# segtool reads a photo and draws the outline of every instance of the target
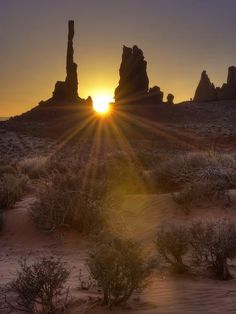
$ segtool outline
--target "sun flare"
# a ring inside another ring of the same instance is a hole
[[[98,95],[93,97],[93,109],[98,113],[102,115],[106,115],[110,110],[110,106],[111,98],[109,96],[105,95]]]

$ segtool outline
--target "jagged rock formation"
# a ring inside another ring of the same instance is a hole
[[[136,46],[134,46],[131,48],[123,46],[122,60],[119,72],[120,76],[119,84],[115,91],[115,103],[135,103],[139,104],[143,103],[150,104],[161,104],[163,101],[163,93],[159,87],[155,86],[149,89],[149,79],[147,73],[147,63],[144,57],[143,51]]]
[[[79,97],[78,91],[77,65],[74,61],[74,51],[73,47],[74,29],[74,21],[70,20],[68,24],[69,29],[68,32],[67,59],[66,57],[66,77],[65,81],[57,81],[52,97],[45,101],[40,101],[38,105],[26,112],[9,120],[9,125],[22,129],[27,130],[33,134],[49,136],[58,136],[65,133],[69,130],[75,128],[80,124],[87,120],[94,113],[93,108],[93,103],[90,96],[86,100]]]
[[[156,86],[153,87],[149,89],[148,98],[148,103],[159,104],[161,104],[163,102],[163,98],[164,94],[161,90],[160,87]]]
[[[217,96],[219,100],[229,100],[236,99],[236,67],[234,66],[232,66],[228,68],[228,74],[227,83],[223,84],[222,87],[217,89]]]
[[[119,72],[120,74],[120,79],[119,84],[115,91],[115,102],[120,101],[132,97],[138,96],[147,93],[149,85],[149,80],[147,74],[147,63],[144,58],[143,51],[136,46],[131,48],[124,46],[123,51],[122,60]]]
[[[167,99],[167,105],[174,105],[174,95],[172,94],[168,94]]]
[[[227,83],[223,84],[221,88],[219,87],[215,87],[213,83],[212,84],[206,73],[207,72],[203,70],[200,82],[195,93],[194,100],[196,102],[205,102],[209,101],[226,100],[232,100],[236,99],[236,66],[232,66],[228,68],[228,74]]]
[[[78,87],[77,68],[77,64],[73,62],[75,61],[73,60],[74,52],[73,46],[74,30],[74,21],[70,20],[68,23],[68,43],[67,50],[66,71],[67,75],[65,81],[58,81],[55,86],[55,89],[53,93],[53,99],[56,100],[60,100],[77,101],[79,97],[78,96]]]
[[[200,102],[213,101],[217,99],[217,94],[216,89],[213,83],[211,83],[211,82],[205,70],[204,70],[201,75],[201,78],[195,93],[194,100],[196,102]]]

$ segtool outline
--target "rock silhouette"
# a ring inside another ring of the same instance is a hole
[[[194,100],[196,102],[202,102],[213,101],[217,100],[217,94],[216,89],[213,83],[211,83],[211,82],[205,70],[204,70],[201,75],[201,78],[195,93]]]
[[[66,71],[67,75],[65,81],[58,81],[55,86],[55,89],[53,93],[53,99],[56,100],[62,100],[77,101],[79,97],[78,96],[78,86],[77,69],[77,65],[74,61],[73,57],[74,57],[73,41],[74,35],[74,21],[70,20],[68,23],[68,41],[67,52],[66,67]]]
[[[68,23],[68,41],[67,46],[66,69],[66,77],[65,81],[59,81],[55,84],[55,88],[52,97],[45,101],[40,101],[38,105],[26,112],[9,120],[9,125],[16,126],[20,129],[28,129],[33,134],[55,137],[75,127],[80,125],[90,117],[94,113],[92,105],[93,105],[92,98],[88,97],[86,100],[79,97],[78,91],[77,65],[74,61],[74,51],[73,47],[74,29],[74,21],[70,20]]]
[[[205,71],[202,72],[201,79],[195,93],[194,100],[196,102],[205,102],[209,101],[226,100],[232,100],[236,99],[236,66],[232,66],[228,68],[228,74],[227,83],[223,83],[222,87],[216,87],[216,89],[213,83],[211,83],[211,82]]]
[[[163,103],[163,98],[164,94],[161,90],[160,87],[156,86],[153,87],[149,89],[148,98],[148,103],[159,104]]]
[[[70,104],[71,106],[79,104],[84,104],[89,105],[91,110],[92,105],[92,101],[91,97],[88,97],[87,100],[80,98],[78,94],[78,84],[77,69],[77,65],[74,61],[74,50],[73,46],[74,32],[74,21],[69,19],[68,26],[68,36],[67,45],[66,68],[66,77],[65,81],[56,81],[55,87],[52,98],[45,101],[41,101],[38,106],[49,105]]]
[[[149,80],[147,74],[147,63],[144,58],[143,51],[136,46],[133,46],[133,48],[128,48],[130,47],[123,46],[122,60],[119,72],[120,78],[119,84],[115,91],[115,100],[116,102],[124,100],[128,98],[133,97],[139,96],[147,93],[149,86]]]
[[[229,100],[236,99],[236,67],[234,66],[232,66],[228,68],[228,74],[227,83],[223,84],[223,86],[222,87],[217,89],[217,95],[219,100]]]
[[[174,105],[174,95],[172,94],[168,94],[167,99],[167,104],[170,105]]]
[[[163,102],[163,93],[159,87],[155,86],[149,89],[149,79],[147,73],[147,63],[144,57],[143,51],[135,45],[131,48],[123,46],[122,60],[119,72],[120,78],[118,86],[115,91],[115,102],[143,103],[152,104],[159,104]]]

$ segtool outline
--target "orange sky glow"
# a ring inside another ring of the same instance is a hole
[[[78,66],[79,96],[85,98],[103,93],[112,98],[119,79],[119,69],[123,45],[130,46],[137,44],[143,51],[148,64],[148,74],[151,86],[158,85],[164,93],[164,100],[169,92],[175,95],[175,102],[188,100],[193,96],[202,70],[206,69],[212,81],[217,85],[222,85],[226,80],[228,66],[236,64],[236,43],[233,39],[235,34],[236,25],[234,14],[236,7],[235,1],[229,0],[224,1],[214,0],[203,1],[191,0],[135,0],[121,0],[117,1],[99,0],[87,0],[49,1],[12,0],[0,2],[1,55],[0,62],[0,117],[4,117],[19,114],[32,108],[40,101],[50,98],[56,81],[65,79],[65,67],[67,31],[67,20],[75,19],[74,58]]]

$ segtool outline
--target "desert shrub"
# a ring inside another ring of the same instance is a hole
[[[0,233],[2,231],[3,227],[3,215],[1,209],[0,211]]]
[[[161,227],[158,231],[155,242],[158,252],[164,260],[172,266],[174,272],[179,273],[185,272],[189,268],[183,263],[183,258],[188,251],[188,230],[183,226],[178,226],[174,224],[170,224]]]
[[[196,181],[190,184],[188,184],[179,192],[173,194],[173,200],[179,205],[186,210],[189,210],[193,206],[201,205],[207,202],[217,201],[218,203],[219,201],[225,206],[230,205],[230,199],[229,195],[227,191],[229,188],[228,180],[210,178],[209,179],[205,179],[201,181]]]
[[[39,201],[32,207],[32,216],[37,223],[47,230],[52,231],[59,228],[68,227],[73,227],[78,231],[88,233],[96,230],[102,225],[104,217],[103,212],[103,208],[105,201],[105,188],[104,190],[100,187],[101,183],[97,182],[88,186],[83,185],[81,181],[82,181],[83,176],[79,174],[68,171],[62,175],[59,173],[55,173],[49,182],[42,182],[39,192]]]
[[[5,174],[11,174],[15,175],[17,172],[14,166],[10,165],[6,165],[2,164],[4,165],[0,165],[0,177],[1,177]]]
[[[69,273],[64,264],[58,259],[44,257],[31,265],[28,265],[25,260],[21,262],[19,271],[16,279],[11,282],[6,288],[6,301],[10,308],[18,312],[32,313],[53,314],[65,313],[65,311],[68,299],[68,291],[65,287],[66,280],[68,279]]]
[[[27,177],[23,175],[16,175],[8,173],[6,173],[0,177],[0,209],[3,209],[11,206],[15,204],[15,202],[19,200],[23,193],[27,183]]]
[[[63,227],[72,227],[81,232],[89,233],[92,231],[96,231],[101,228],[105,220],[105,210],[120,203],[123,194],[140,191],[144,185],[140,172],[124,152],[109,154],[99,159],[95,158],[90,160],[85,160],[79,155],[76,159],[62,157],[54,158],[50,162],[48,178],[42,182],[39,187],[39,200],[33,208],[32,213],[34,220],[48,230],[52,230]]]
[[[145,287],[147,278],[150,273],[150,267],[144,259],[143,254],[139,246],[134,242],[126,240],[115,239],[111,241],[100,245],[89,255],[88,265],[92,278],[94,278],[103,291],[103,304],[121,304],[126,302],[130,298],[134,291],[139,290]]]
[[[193,182],[211,178],[223,179],[229,182],[229,186],[234,187],[236,183],[235,177],[232,170],[235,169],[236,163],[233,157],[229,155],[225,154],[219,154],[210,152],[208,153],[190,153],[183,155],[179,155],[175,156],[169,160],[160,164],[153,173],[153,177],[158,188],[165,191],[174,191],[180,189],[185,185]]]
[[[135,153],[136,157],[140,162],[145,170],[151,170],[155,169],[157,165],[166,161],[167,161],[168,157],[166,154],[161,153],[153,152],[153,148],[149,150],[140,150]]]
[[[144,176],[142,167],[137,158],[133,157],[132,159],[127,153],[121,152],[115,152],[117,153],[110,154],[106,157],[100,165],[100,169],[98,173],[99,176],[104,178],[109,186],[111,190],[119,187],[119,189],[125,191],[125,193],[139,193],[145,191],[146,187],[145,177]]]
[[[22,160],[18,163],[18,167],[21,172],[27,175],[32,179],[39,178],[46,175],[49,161],[48,163],[48,159],[47,157],[39,156],[40,157],[36,157],[26,158]]]
[[[76,152],[72,159],[70,156],[58,155],[51,158],[49,167],[49,171],[53,173],[56,170],[62,173],[67,172],[68,168],[75,173],[80,173],[81,177],[87,176],[90,181],[92,176],[94,180],[100,181],[101,180],[105,181],[107,186],[109,185],[109,191],[115,191],[118,189],[123,191],[126,193],[136,193],[143,192],[146,187],[146,179],[143,173],[143,168],[139,160],[138,156],[121,151],[116,151],[112,153],[108,152],[107,154],[101,153],[101,155],[96,156],[92,156],[86,151],[78,155]],[[85,171],[81,171],[81,169],[90,169],[85,175]]]
[[[193,223],[190,229],[190,244],[192,248],[193,260],[197,265],[207,265],[214,273],[217,278],[224,280],[231,278],[228,266],[228,260],[236,258],[236,226],[234,222],[230,222],[225,220],[215,220],[217,221],[199,222]]]

